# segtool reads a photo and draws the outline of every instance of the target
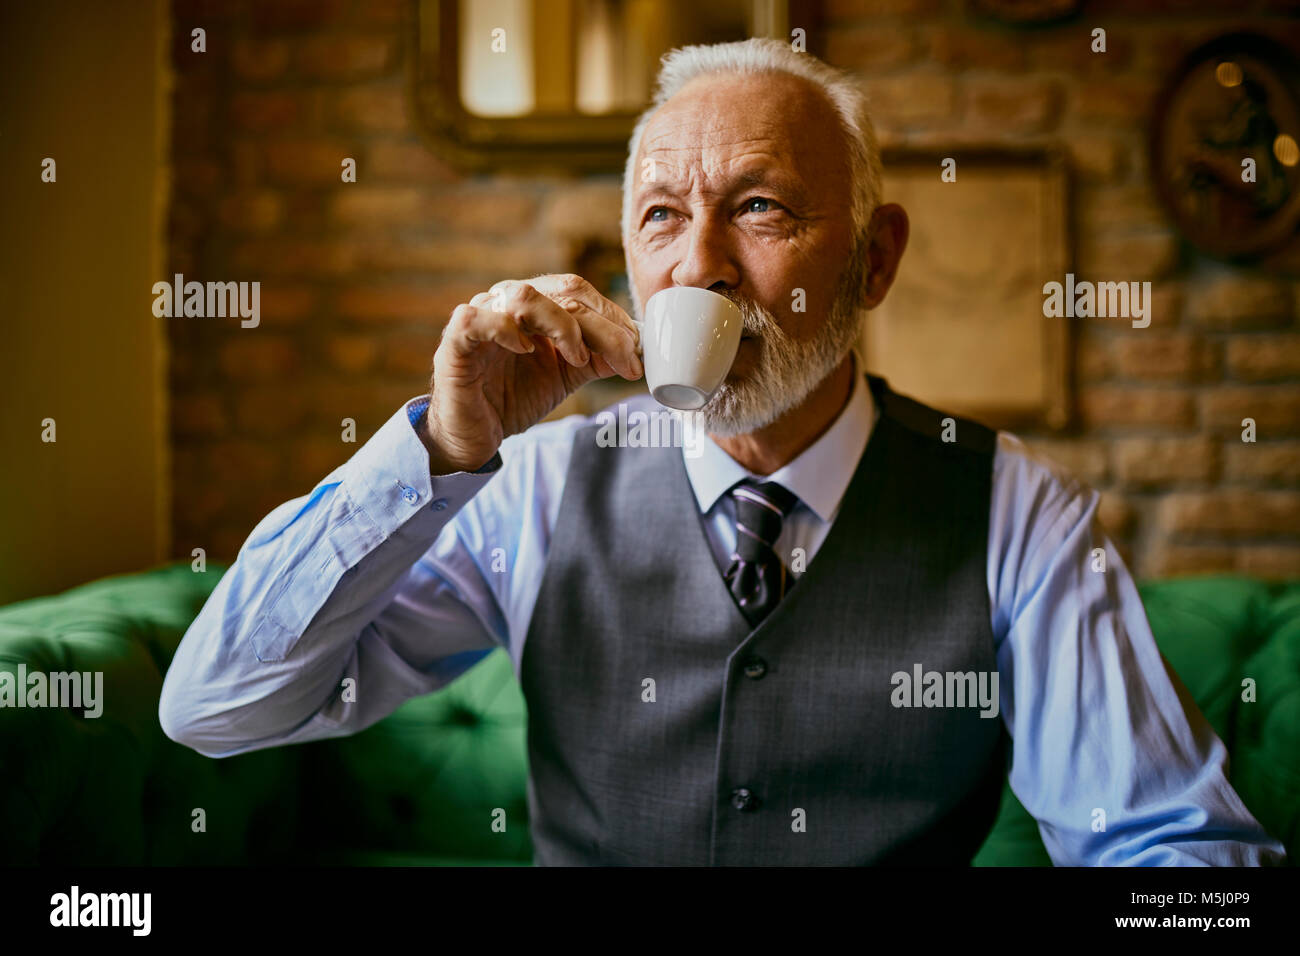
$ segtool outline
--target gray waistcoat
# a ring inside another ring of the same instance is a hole
[[[979,717],[979,707],[893,707],[894,673],[995,671],[986,574],[994,432],[969,420],[956,418],[955,442],[942,441],[944,414],[891,392],[883,379],[867,375],[880,415],[827,538],[794,587],[756,629],[747,625],[714,561],[679,447],[599,447],[594,424],[576,433],[559,515],[521,662],[521,685],[528,706],[529,803],[536,864],[753,865],[967,864],[992,827],[1006,770],[1006,737],[1001,717]],[[645,701],[645,678],[654,679],[654,702]],[[662,410],[646,395],[634,407]]]

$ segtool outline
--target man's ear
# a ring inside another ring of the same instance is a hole
[[[868,273],[865,285],[862,307],[869,310],[876,307],[883,301],[895,278],[900,260],[906,247],[910,229],[908,217],[903,207],[895,203],[880,205],[874,213],[870,224],[867,254],[868,260]]]

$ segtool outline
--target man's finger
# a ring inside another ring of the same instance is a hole
[[[626,328],[609,320],[602,314],[590,308],[581,300],[566,297],[558,306],[575,318],[581,328],[584,341],[588,343],[593,353],[605,357],[612,369],[625,378],[632,380],[640,379],[644,371],[636,354],[636,339]]]
[[[597,314],[631,332],[635,342],[639,343],[639,331],[632,319],[622,308],[608,298],[600,294],[590,282],[575,274],[550,274],[535,277],[524,281],[549,297],[562,303],[567,299],[579,302]]]
[[[588,364],[590,348],[586,342],[581,324],[565,309],[527,283],[516,281],[506,281],[493,286],[482,309],[511,316],[525,334],[539,334],[551,340],[567,362],[577,368]]]
[[[475,296],[472,303],[481,303],[483,308],[500,308],[517,316],[522,325],[527,326],[534,317],[545,327],[552,313],[562,316],[574,325],[562,323],[561,328],[570,329],[589,353],[604,355],[609,371],[634,381],[644,374],[636,349],[635,325],[607,317],[622,311],[592,290],[581,297],[549,294],[543,289],[575,288],[571,278],[569,283],[559,286],[553,283],[540,283],[530,280],[506,280]],[[587,301],[606,302],[608,307],[603,313],[588,306]],[[566,353],[570,364],[585,365],[586,361],[576,362]]]
[[[456,353],[462,355],[471,355],[479,344],[490,342],[517,354],[526,354],[535,350],[535,346],[520,330],[513,317],[500,313],[466,304],[460,304],[452,313],[443,335],[449,336]]]

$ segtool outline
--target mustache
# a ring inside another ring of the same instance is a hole
[[[779,328],[774,315],[760,303],[733,290],[725,289],[715,291],[732,302],[741,310],[743,322],[743,333],[762,336]]]

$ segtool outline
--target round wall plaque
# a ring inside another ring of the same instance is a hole
[[[1300,91],[1293,53],[1275,42],[1255,34],[1231,34],[1202,45],[1188,56],[1158,99],[1151,131],[1151,170],[1155,188],[1183,235],[1194,245],[1213,256],[1228,259],[1259,258],[1296,238],[1300,214]]]

